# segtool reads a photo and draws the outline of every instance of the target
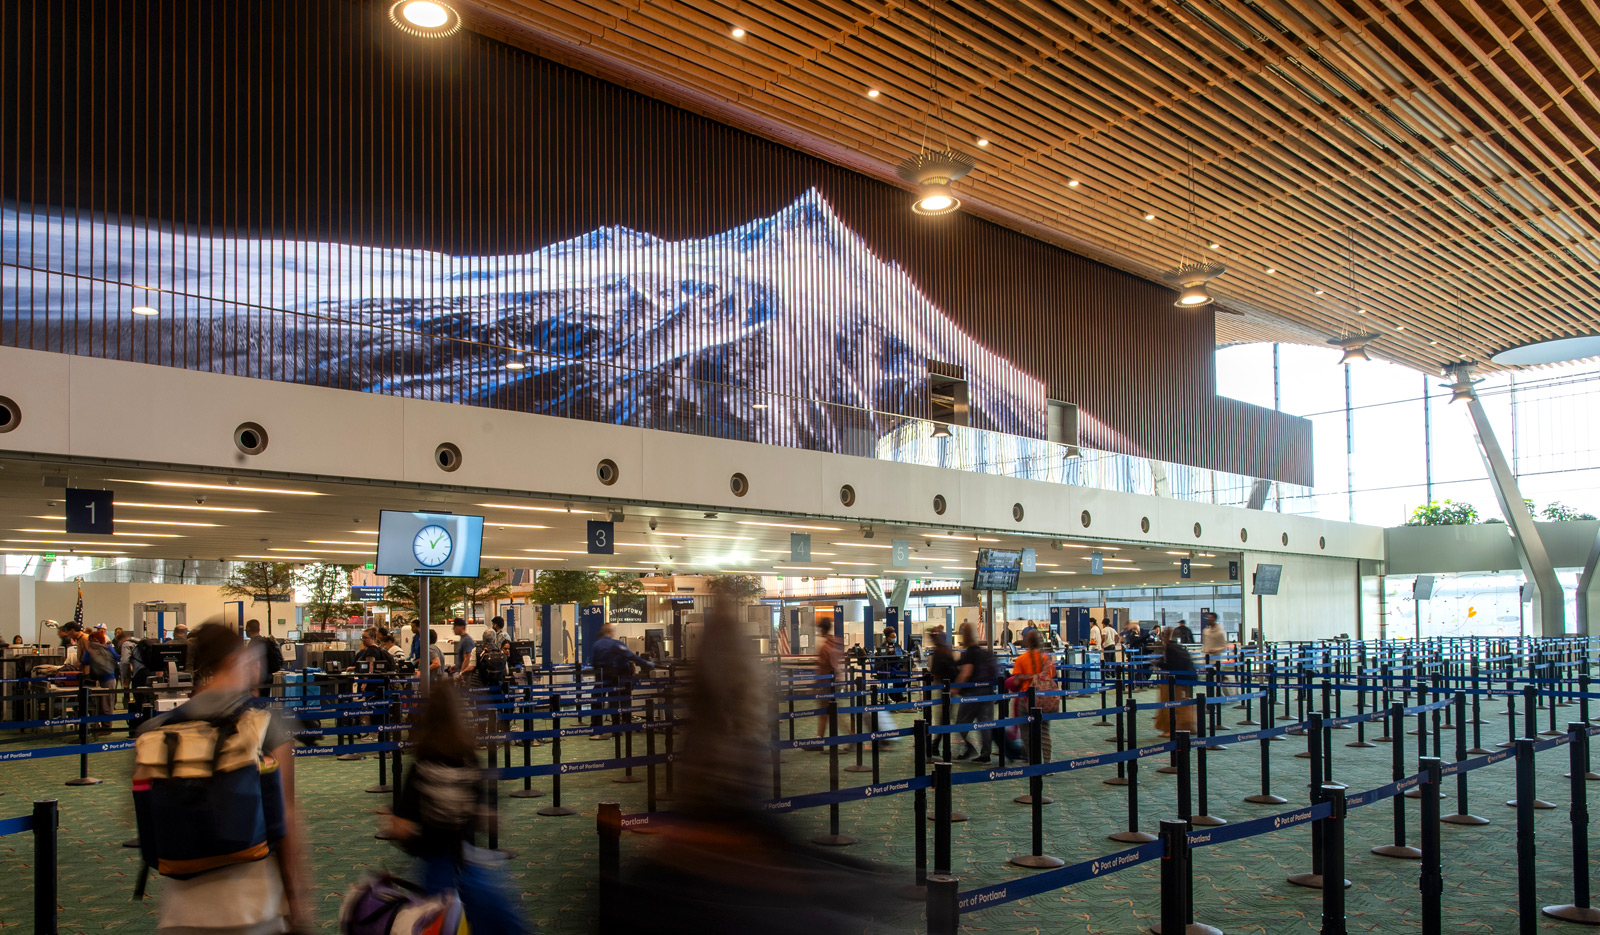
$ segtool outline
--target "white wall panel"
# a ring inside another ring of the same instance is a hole
[[[1279,594],[1260,598],[1266,638],[1272,641],[1331,638],[1347,632],[1353,638],[1357,610],[1356,561],[1352,559],[1290,554],[1272,554],[1252,551],[1244,553],[1244,567],[1241,575],[1244,588],[1244,638],[1256,624],[1257,601],[1251,592],[1251,579],[1258,564],[1269,563],[1283,565]]]
[[[7,396],[18,405],[22,415],[15,429],[0,435],[0,450],[65,452],[69,447],[69,417],[72,386],[70,356],[45,352],[0,347],[0,396]],[[129,414],[130,402],[126,397],[112,397],[100,403],[121,410],[125,418]]]

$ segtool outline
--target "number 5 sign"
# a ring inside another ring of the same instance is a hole
[[[588,554],[597,554],[610,555],[615,554],[614,545],[614,524],[609,521],[601,521],[589,520],[587,524],[587,548]]]
[[[65,491],[65,532],[72,534],[88,534],[113,535],[113,493],[108,490],[97,490],[70,488]]]

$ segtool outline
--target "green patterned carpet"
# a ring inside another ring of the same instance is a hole
[[[127,781],[130,752],[93,757],[90,771],[107,781],[95,787],[65,787],[77,768],[73,757],[0,764],[0,817],[27,813],[34,798],[56,797],[61,802],[61,932],[152,931],[154,902],[132,903],[137,854],[119,844],[134,835]],[[517,852],[507,866],[528,914],[549,934],[593,931],[596,867],[595,802],[619,801],[625,813],[644,811],[645,784],[617,785],[601,774],[564,778],[564,800],[581,813],[562,818],[534,814],[549,798],[501,799],[502,846]],[[1285,884],[1285,876],[1309,870],[1309,829],[1300,828],[1197,850],[1195,880],[1197,918],[1231,933],[1315,933],[1320,927],[1320,893]],[[375,810],[389,799],[361,791],[376,781],[376,761],[341,762],[326,758],[299,758],[300,803],[307,819],[321,927],[332,932],[339,902],[349,885],[370,867],[406,871],[406,857],[373,836]],[[1493,821],[1486,827],[1444,826],[1445,932],[1517,933],[1514,812],[1502,803],[1512,795],[1512,761],[1470,773],[1472,811]],[[1158,920],[1159,867],[1153,862],[1079,885],[963,916],[964,931],[1005,933],[1124,933],[1142,930]],[[1350,931],[1400,933],[1418,929],[1417,863],[1372,856],[1368,848],[1390,842],[1391,802],[1351,812],[1347,866]],[[1010,801],[1027,790],[1021,781],[957,786],[954,805],[973,819],[953,827],[953,862],[963,890],[1029,874],[1005,861],[1028,850],[1030,809]],[[1114,766],[1052,776],[1045,785],[1057,802],[1045,807],[1046,852],[1074,863],[1124,848],[1105,837],[1126,825],[1126,791],[1102,784]],[[1565,747],[1540,755],[1538,793],[1559,808],[1536,812],[1539,904],[1569,903],[1572,893]],[[841,830],[862,839],[849,853],[902,868],[909,884],[914,854],[911,794],[844,804]],[[1211,755],[1211,812],[1234,821],[1288,809],[1243,804],[1239,799],[1257,790],[1259,749],[1254,744]],[[32,922],[31,840],[26,834],[0,838],[0,871],[11,884],[0,888],[0,930],[30,930]],[[1335,776],[1358,792],[1389,780],[1390,747],[1347,750],[1353,731],[1335,731]],[[1155,773],[1160,761],[1148,760],[1140,773],[1143,829],[1174,813],[1175,777]],[[1081,719],[1054,724],[1055,758],[1110,750],[1110,732]],[[797,751],[785,755],[783,791],[796,795],[827,788],[827,756]],[[1307,761],[1293,758],[1304,740],[1273,743],[1274,791],[1304,803]],[[924,929],[920,905],[895,900],[877,928],[910,932]],[[904,740],[883,756],[883,779],[910,775],[910,742]],[[1484,743],[1489,746],[1507,736],[1500,702],[1485,703]],[[798,834],[826,832],[827,808],[790,815]],[[610,745],[580,740],[565,743],[566,760],[608,756]],[[652,845],[648,836],[627,834],[622,843],[624,861]],[[1417,801],[1408,799],[1409,843],[1416,844]],[[841,773],[841,786],[864,784],[871,774]],[[1446,779],[1445,815],[1455,811],[1454,780]],[[1578,928],[1540,917],[1540,931]],[[1557,711],[1562,725],[1578,716],[1574,706]],[[1153,736],[1148,713],[1139,728],[1144,740]],[[1415,738],[1406,737],[1407,762],[1414,762]],[[548,762],[548,747],[537,747],[534,762]],[[1243,712],[1224,709],[1228,729]]]

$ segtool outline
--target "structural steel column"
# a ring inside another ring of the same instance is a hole
[[[1586,563],[1578,581],[1575,597],[1576,621],[1578,635],[1585,636],[1595,635],[1595,625],[1600,623],[1600,594],[1593,588],[1597,574],[1597,566],[1600,566],[1600,529],[1597,529],[1596,536]]]
[[[1464,399],[1473,422],[1479,448],[1528,581],[1535,588],[1534,609],[1540,634],[1547,637],[1561,636],[1565,632],[1563,592],[1545,546],[1520,491],[1516,478],[1498,442],[1486,412],[1472,387],[1470,366],[1462,363],[1447,370],[1447,375],[1453,376],[1456,398]]]

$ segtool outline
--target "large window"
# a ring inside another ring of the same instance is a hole
[[[1379,361],[1340,366],[1338,350],[1287,344],[1256,344],[1221,349],[1216,357],[1218,393],[1308,418],[1314,425],[1315,486],[1308,492],[1296,489],[1270,498],[1267,509],[1387,526],[1402,525],[1418,505],[1446,499],[1471,503],[1484,519],[1503,519],[1478,448],[1466,406],[1449,403],[1450,393],[1438,376]],[[1489,376],[1477,390],[1525,495],[1539,511],[1554,502],[1600,515],[1600,422],[1592,414],[1600,408],[1600,365],[1590,362]]]

